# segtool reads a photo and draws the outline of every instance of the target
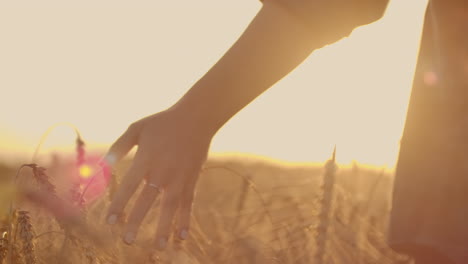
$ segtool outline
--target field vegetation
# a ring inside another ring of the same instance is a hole
[[[336,263],[351,264],[378,263],[382,264],[411,263],[406,257],[397,255],[384,243],[390,207],[393,171],[380,168],[371,168],[354,163],[350,166],[342,166],[334,162],[335,151],[327,163],[288,163],[259,156],[237,153],[210,155],[203,169],[197,188],[190,235],[187,241],[173,240],[164,252],[155,251],[151,243],[157,226],[158,200],[151,210],[134,245],[128,246],[121,241],[121,231],[124,221],[112,227],[105,224],[106,211],[116,189],[125,187],[119,185],[120,179],[130,164],[132,159],[123,160],[116,168],[109,168],[100,164],[96,154],[87,154],[85,143],[78,134],[76,142],[76,153],[71,157],[56,154],[51,157],[37,155],[33,163],[0,165],[0,264],[69,263],[109,264],[126,263],[172,263],[176,264],[243,263]]]

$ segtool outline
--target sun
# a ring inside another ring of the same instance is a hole
[[[88,165],[83,165],[79,167],[79,172],[80,176],[84,178],[88,178],[92,175],[93,171],[93,169]]]

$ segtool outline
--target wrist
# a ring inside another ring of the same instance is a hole
[[[182,99],[169,108],[167,111],[171,112],[180,123],[183,124],[184,129],[189,129],[190,131],[210,137],[213,137],[217,132],[221,126],[217,124],[216,120],[214,115],[210,115],[210,112],[213,113],[212,111],[206,111],[206,105],[194,104]]]

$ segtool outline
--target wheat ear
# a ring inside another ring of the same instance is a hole
[[[11,263],[16,264],[23,264],[24,262],[24,260],[16,243],[11,243]]]
[[[322,197],[320,202],[321,206],[321,210],[319,216],[319,223],[317,232],[316,245],[316,251],[314,257],[314,263],[325,263],[325,254],[327,249],[328,233],[328,229],[330,220],[330,216],[332,205],[332,201],[337,168],[335,160],[336,154],[336,145],[333,152],[332,158],[326,162],[325,167],[325,173],[323,179],[323,183],[321,187],[322,191]]]
[[[36,264],[35,248],[34,237],[35,239],[35,234],[28,211],[17,211],[17,230],[19,237],[22,242],[22,247],[21,251],[23,255],[26,264]]]
[[[35,179],[47,193],[56,196],[56,189],[55,185],[51,183],[47,174],[46,173],[46,168],[41,167],[36,164],[28,164],[27,166],[33,169],[33,175]]]
[[[8,246],[7,231],[5,230],[0,232],[0,264],[6,259],[8,251]]]
[[[85,143],[81,136],[78,134],[77,133],[76,145],[77,163],[77,165],[78,167],[84,164],[85,162]]]
[[[83,196],[83,192],[82,187],[79,181],[79,179],[74,179],[75,181],[72,185],[69,192],[71,197],[70,198],[72,203],[82,208],[85,206],[85,200]],[[78,170],[85,164],[85,143],[79,134],[77,135],[76,144],[76,166]]]

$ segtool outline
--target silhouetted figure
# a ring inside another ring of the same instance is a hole
[[[123,239],[128,244],[133,243],[145,215],[158,195],[163,194],[161,213],[155,240],[157,249],[164,250],[173,234],[184,240],[189,234],[191,207],[198,176],[207,156],[212,137],[235,114],[296,67],[315,50],[349,35],[356,27],[371,23],[381,18],[387,6],[387,0],[264,0],[263,7],[240,38],[214,66],[176,103],[168,109],[135,122],[110,148],[107,159],[111,164],[117,162],[136,144],[138,148],[133,165],[125,177],[109,209],[108,221],[111,225],[117,222],[130,198],[144,179],[146,184],[129,216]],[[400,252],[412,255],[418,264],[432,264],[465,263],[468,259],[468,164],[468,144],[467,73],[466,60],[468,45],[467,1],[457,0],[431,0],[426,15],[420,54],[406,121],[396,173],[388,244]],[[175,218],[175,230],[170,229]]]

